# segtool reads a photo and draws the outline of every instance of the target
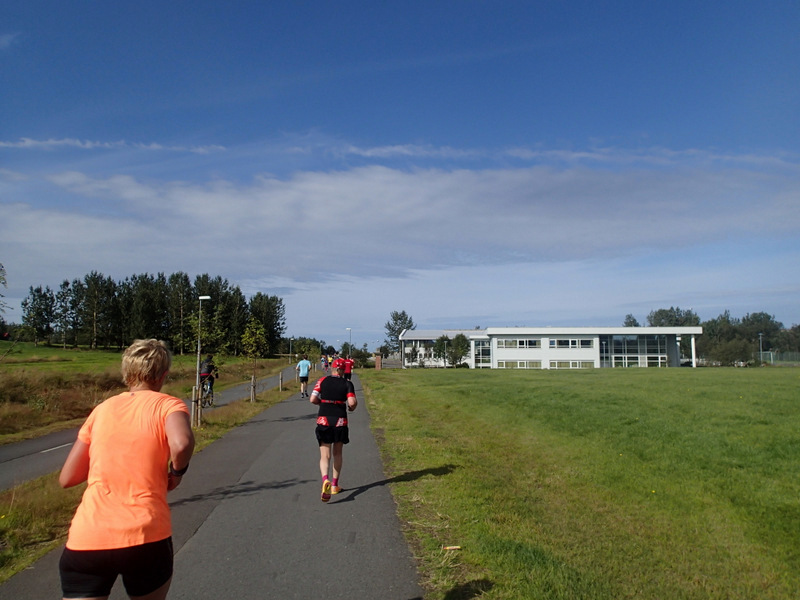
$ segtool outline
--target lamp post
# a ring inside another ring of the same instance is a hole
[[[760,365],[763,361],[763,349],[762,338],[763,334],[764,333],[760,332],[758,333],[759,339],[759,363]]]
[[[447,344],[447,340],[444,340],[444,357],[443,355],[444,361],[444,367],[446,370],[447,366],[447,358],[446,354]]]
[[[292,359],[292,347],[293,337],[289,339],[289,362],[291,365]]]
[[[352,330],[349,326],[345,329],[349,332],[349,343],[348,354],[352,356]]]
[[[211,300],[211,297],[207,295],[198,297],[199,303],[198,322],[197,345],[196,381],[195,391],[196,395],[194,400],[193,407],[196,406],[200,393],[200,366],[201,344],[201,334],[202,312],[202,300]]]

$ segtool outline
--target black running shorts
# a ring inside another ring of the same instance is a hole
[[[77,551],[64,548],[59,565],[63,598],[80,598],[101,597],[110,595],[114,583],[120,574],[126,591],[129,596],[143,596],[151,593],[161,587],[171,578],[173,571],[173,547],[171,538],[159,541],[122,549]]]

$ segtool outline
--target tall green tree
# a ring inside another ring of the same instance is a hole
[[[256,358],[262,358],[267,355],[268,347],[265,331],[262,324],[255,318],[250,318],[243,333],[241,343],[242,350],[244,355],[253,359],[255,365]]]
[[[774,316],[768,314],[764,312],[756,312],[758,313],[747,314],[741,319],[740,328],[741,336],[754,344],[760,343],[760,347],[765,351],[771,350],[775,346],[784,327],[782,323],[775,320]],[[754,347],[758,350],[758,346]]]
[[[38,345],[39,341],[49,341],[49,337],[52,333],[55,313],[55,297],[49,286],[44,288],[39,285],[35,288],[30,286],[29,295],[21,302],[23,325],[33,333],[34,345]]]
[[[385,345],[392,352],[398,352],[400,348],[399,337],[404,330],[415,330],[416,326],[411,316],[404,311],[392,311],[390,314],[390,319],[386,322],[385,327],[386,334]]]
[[[73,313],[74,307],[71,285],[69,280],[64,280],[61,284],[58,291],[55,296],[54,315],[54,321],[61,338],[63,348],[67,348],[68,337],[74,317]]]
[[[167,281],[168,325],[168,338],[173,349],[176,353],[181,354],[191,349],[192,341],[192,332],[188,318],[192,311],[195,295],[189,276],[183,272],[171,274]]]
[[[84,277],[84,301],[82,307],[82,321],[86,329],[88,339],[88,343],[92,349],[96,349],[98,346],[99,331],[101,327],[100,323],[103,318],[104,309],[107,303],[107,299],[105,296],[105,278],[100,272],[92,271]]]
[[[739,320],[731,317],[730,313],[727,309],[715,319],[711,319],[702,323],[703,331],[703,335],[698,338],[697,343],[697,351],[702,356],[707,356],[711,357],[715,348],[733,341],[739,337]],[[732,352],[731,347],[726,352],[726,356]]]
[[[463,334],[459,333],[453,337],[452,343],[448,349],[450,356],[449,356],[451,363],[455,366],[459,365],[465,357],[469,355],[471,349],[469,339]]]
[[[285,308],[282,299],[276,296],[271,296],[258,292],[250,298],[249,305],[250,314],[260,322],[264,327],[269,346],[269,355],[271,356],[280,350],[281,340],[286,330],[285,315]]]
[[[73,345],[76,346],[81,343],[80,335],[84,324],[83,318],[86,299],[86,287],[84,281],[76,277],[71,283],[70,288],[70,321],[69,325],[71,332]]]
[[[639,327],[640,325],[638,321],[633,314],[628,313],[625,317],[623,324],[624,327]]]
[[[660,309],[650,312],[647,318],[648,325],[652,327],[671,327],[696,326],[700,324],[700,320],[697,314],[690,309],[684,310],[677,307],[671,307],[668,309]]]
[[[435,340],[433,348],[433,356],[444,361],[444,366],[446,367],[453,362],[449,360],[449,352],[452,346],[452,341],[447,335],[443,335]]]

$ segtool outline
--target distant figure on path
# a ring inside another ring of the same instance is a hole
[[[332,494],[340,493],[339,480],[343,463],[343,445],[349,443],[349,431],[347,413],[356,410],[357,400],[352,382],[344,379],[344,360],[332,364],[333,374],[319,379],[311,393],[310,402],[319,407],[315,433],[320,449],[320,471],[322,478],[321,500],[328,503]],[[332,481],[329,477],[331,454],[333,455]]]
[[[95,408],[84,423],[60,473],[59,484],[65,488],[89,482],[73,519],[59,565],[64,599],[107,599],[117,578],[120,574],[128,597],[149,600],[163,600],[167,596],[173,572],[173,557],[171,517],[166,492],[177,487],[188,467],[195,446],[187,406],[182,400],[160,392],[171,365],[171,355],[163,341],[149,339],[135,341],[123,353],[121,371],[129,391],[107,399]]]
[[[351,357],[352,356],[348,354],[344,361],[345,368],[344,371],[344,378],[348,381],[352,379],[352,375],[353,369],[355,362]]]
[[[213,395],[213,387],[215,379],[215,376],[218,377],[218,369],[215,364],[213,359],[213,355],[209,354],[203,361],[200,366],[200,380],[201,386],[207,380],[209,383],[209,390]]]
[[[312,366],[306,354],[302,354],[302,360],[295,366],[299,376],[301,395],[301,397],[308,397],[307,388],[309,377],[309,372]]]

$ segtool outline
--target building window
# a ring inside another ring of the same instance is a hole
[[[595,367],[594,361],[550,361],[550,369],[590,369]]]
[[[491,368],[491,342],[488,340],[476,340],[474,344],[475,350],[475,355],[474,359],[475,368]]]
[[[518,340],[519,348],[541,348],[541,339],[522,339]]]
[[[502,360],[497,362],[497,368],[502,369],[541,369],[542,365],[541,361],[530,361]]]
[[[549,344],[551,349],[590,349],[594,347],[594,339],[569,339],[551,338]]]
[[[541,348],[541,339],[537,338],[527,338],[523,339],[497,339],[497,348],[500,349],[533,348]]]

